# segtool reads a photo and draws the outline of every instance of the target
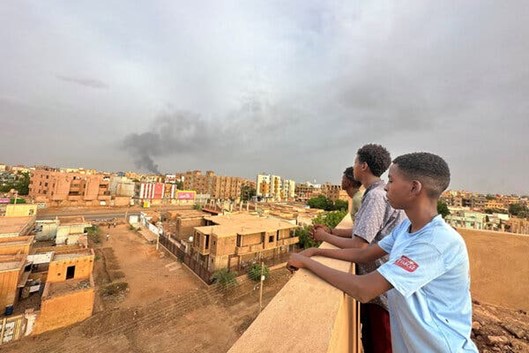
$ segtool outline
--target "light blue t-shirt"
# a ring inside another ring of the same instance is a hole
[[[389,255],[389,260],[378,269],[379,273],[393,285],[394,289],[388,291],[388,298],[391,326],[393,351],[397,353],[408,352],[412,353],[445,352],[479,352],[470,338],[472,319],[472,306],[470,292],[469,263],[466,246],[461,236],[438,215],[431,222],[415,233],[409,233],[411,222],[406,219],[377,244]]]

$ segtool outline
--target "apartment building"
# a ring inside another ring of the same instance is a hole
[[[74,172],[70,173],[64,172],[49,168],[50,169],[37,169],[32,171],[29,186],[29,196],[37,202],[45,202],[52,206],[60,206],[75,205],[90,206],[105,205],[109,204],[111,200],[111,196],[109,188],[110,178],[102,174],[86,174]]]
[[[309,182],[304,182],[306,183],[296,184],[295,187],[295,194],[298,201],[305,202],[312,198],[322,194],[322,188],[320,184],[313,184]]]
[[[193,240],[192,255],[202,267],[211,272],[224,268],[237,269],[245,266],[254,261],[269,258],[290,252],[294,244],[299,243],[299,238],[294,236],[294,231],[299,227],[288,222],[273,218],[262,217],[245,214],[232,214],[228,215],[205,217],[205,226],[195,227]]]
[[[293,200],[295,196],[295,192],[296,184],[293,180],[283,179],[279,176],[275,175],[262,173],[257,175],[256,180],[256,196],[262,200],[269,201],[278,201]]]
[[[253,186],[252,181],[240,177],[224,176],[216,175],[214,171],[206,171],[205,174],[198,170],[184,172],[175,174],[176,180],[183,180],[184,189],[189,190],[194,190],[198,194],[203,194],[210,195],[211,198],[221,200],[235,200],[241,198],[242,188],[244,185]]]
[[[342,200],[346,201],[349,199],[347,194],[343,189],[342,191],[341,185],[336,185],[328,183],[325,183],[321,185],[321,194],[323,195],[334,202],[338,200]]]

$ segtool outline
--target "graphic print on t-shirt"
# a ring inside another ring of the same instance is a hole
[[[402,268],[408,272],[414,272],[419,266],[416,262],[407,257],[403,255],[398,259],[395,262],[396,265]]]

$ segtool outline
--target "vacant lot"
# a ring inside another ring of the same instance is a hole
[[[94,273],[99,292],[93,316],[84,322],[69,327],[22,340],[2,347],[2,352],[100,352],[104,353],[133,352],[226,352],[258,314],[259,294],[254,283],[243,279],[238,287],[227,291],[214,287],[207,287],[190,271],[171,257],[156,251],[153,245],[147,244],[139,234],[128,229],[127,225],[119,225],[115,228],[104,228],[100,243],[95,243],[96,259]],[[286,270],[274,271],[264,287],[264,304],[268,303],[291,276]],[[109,240],[105,240],[108,232]]]

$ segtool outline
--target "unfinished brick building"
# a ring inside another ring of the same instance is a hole
[[[278,219],[241,214],[233,214],[229,215],[205,217],[206,226],[195,228],[193,247],[193,256],[204,268],[211,272],[224,268],[231,268],[238,269],[257,260],[276,257],[291,251],[293,245],[299,242],[299,238],[294,235],[294,231],[298,226]]]
[[[93,206],[110,204],[111,198],[111,194],[109,188],[110,178],[102,174],[86,174],[71,172],[64,172],[54,169],[48,168],[46,169],[37,169],[32,171],[29,188],[29,196],[33,198],[36,202],[45,202],[52,206],[81,205]]]

